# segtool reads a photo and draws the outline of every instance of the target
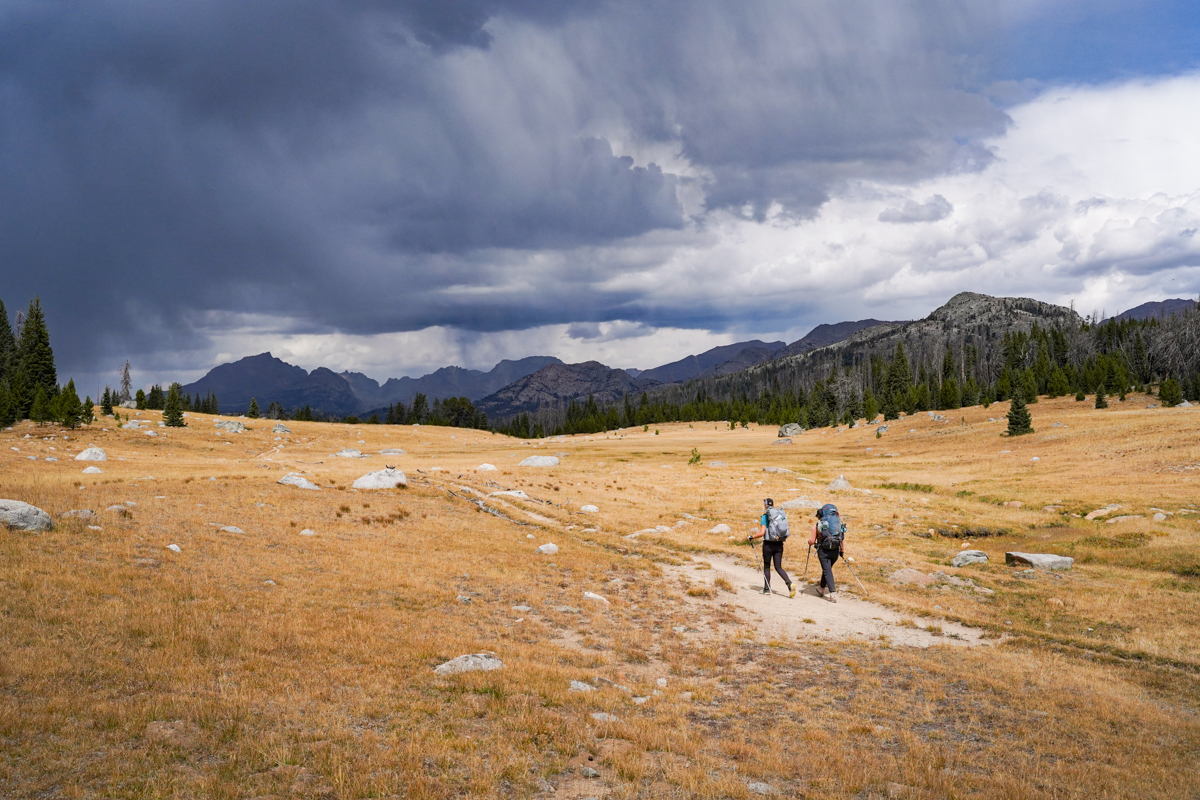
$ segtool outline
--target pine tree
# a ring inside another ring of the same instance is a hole
[[[14,400],[8,386],[8,381],[0,378],[0,427],[5,427],[10,426],[17,421],[17,414]]]
[[[939,404],[942,409],[959,409],[962,405],[962,401],[957,382],[954,377],[950,377],[943,380],[940,393]]]
[[[30,305],[28,314],[24,321],[18,349],[18,361],[17,370],[24,374],[30,393],[36,398],[36,391],[39,387],[45,390],[47,403],[57,388],[57,376],[53,353],[50,344],[48,331],[39,298],[35,298]]]
[[[143,410],[147,408],[147,395],[143,389],[139,388],[136,393],[135,398],[136,408],[139,410]]]
[[[282,405],[277,401],[272,401],[268,407],[266,416],[270,419],[283,419],[285,415]]]
[[[970,407],[976,405],[980,400],[980,391],[978,383],[973,376],[969,376],[963,384],[961,405],[964,407]]]
[[[8,377],[15,363],[17,348],[17,342],[10,325],[5,307],[2,300],[0,300],[0,380]]]
[[[1106,399],[1105,388],[1103,382],[1096,387],[1095,402],[1095,409],[1104,409],[1109,407]]]
[[[1076,392],[1075,399],[1078,402],[1082,402],[1086,400],[1086,396],[1083,390],[1081,389]]]
[[[1169,377],[1160,384],[1159,394],[1161,403],[1164,407],[1173,407],[1178,405],[1184,401],[1181,385],[1175,379]]]
[[[252,397],[247,412],[247,417],[253,419],[261,418],[260,409],[256,399]]]
[[[85,399],[81,407],[81,423],[85,425],[90,425],[95,421],[94,404],[89,395]]]
[[[124,403],[132,399],[131,391],[132,387],[131,377],[130,373],[131,367],[129,360],[126,360],[121,372],[119,402]]]
[[[154,410],[162,410],[165,402],[165,396],[161,385],[156,384],[151,387],[146,400],[146,408]]]
[[[32,406],[30,410],[29,418],[40,425],[49,421],[52,417],[53,412],[51,406],[50,397],[43,386],[38,385]]]
[[[110,416],[114,415],[114,402],[113,393],[110,387],[106,386],[101,398],[101,411],[103,415]]]
[[[1051,374],[1048,384],[1048,392],[1047,393],[1050,398],[1055,398],[1069,394],[1070,390],[1070,386],[1065,372],[1060,368],[1055,368]]]
[[[1025,370],[1022,375],[1021,386],[1021,391],[1023,395],[1023,399],[1030,404],[1034,404],[1038,402],[1038,388],[1037,379],[1034,370],[1031,368]]]
[[[179,384],[172,383],[165,398],[163,414],[163,421],[167,427],[184,427],[186,424],[183,417],[183,400]]]
[[[1034,432],[1031,426],[1032,418],[1021,392],[1017,392],[1013,395],[1009,411],[1007,415],[1009,436],[1015,436],[1027,434]]]
[[[83,407],[78,395],[72,378],[60,395],[57,404],[57,418],[67,429],[76,429],[81,423],[83,415]]]
[[[869,422],[875,420],[879,412],[879,408],[874,393],[869,386],[864,390],[863,397],[863,404],[864,418]]]

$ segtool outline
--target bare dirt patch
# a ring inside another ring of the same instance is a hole
[[[735,591],[731,594],[726,591],[716,595],[753,615],[751,625],[762,636],[789,639],[812,639],[832,641],[859,640],[906,646],[925,647],[941,644],[968,646],[993,643],[996,639],[982,639],[983,631],[950,621],[900,613],[855,595],[856,590],[842,584],[838,593],[838,603],[832,603],[819,595],[816,584],[803,582],[794,564],[784,564],[797,588],[797,595],[790,599],[780,577],[774,576],[771,595],[762,594],[762,572],[733,557],[713,556],[702,560],[712,565],[712,570],[697,571],[692,565],[665,567],[667,573],[699,584],[716,587],[722,577]],[[689,597],[689,603],[701,609],[706,605],[706,601]],[[835,580],[839,577],[835,566]]]

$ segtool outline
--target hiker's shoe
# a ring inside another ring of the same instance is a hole
[[[761,590],[761,594],[768,595],[766,594],[771,594],[771,590],[769,586],[763,586],[765,587]]]
[[[834,603],[838,603],[836,593],[830,592],[826,598],[829,602]]]
[[[789,598],[794,598],[796,594],[797,590],[796,589],[795,584],[789,585]]]
[[[823,597],[826,595],[826,590],[824,586],[818,586],[817,591],[818,596]]]

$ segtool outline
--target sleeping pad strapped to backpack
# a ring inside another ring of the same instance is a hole
[[[825,504],[818,512],[819,524],[818,522],[819,546],[832,551],[840,551],[843,544],[846,530],[845,524],[841,521],[839,512],[834,504]]]

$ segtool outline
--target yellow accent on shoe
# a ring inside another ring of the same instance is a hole
[[[789,596],[790,598],[794,598],[796,594],[796,591],[795,584],[792,584],[789,591]]]

